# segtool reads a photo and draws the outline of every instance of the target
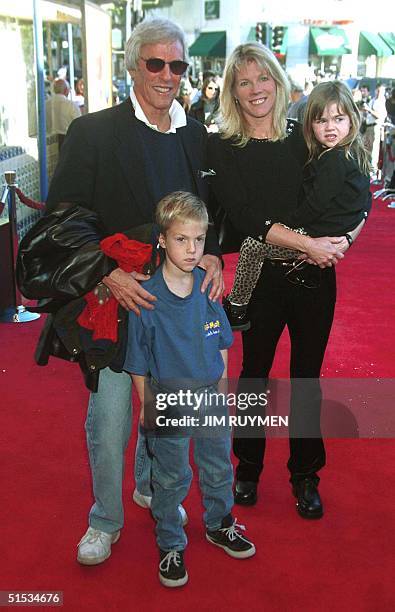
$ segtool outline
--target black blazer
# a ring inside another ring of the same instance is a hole
[[[137,120],[130,99],[117,106],[77,118],[70,126],[60,154],[60,158],[51,182],[47,203],[47,211],[51,212],[59,202],[73,202],[95,211],[108,234],[125,231],[137,226],[153,222],[156,203],[150,189],[141,152],[142,145],[136,125]],[[207,203],[208,195],[207,179],[201,179],[199,171],[207,171],[206,151],[207,135],[205,128],[194,120],[188,117],[186,126],[177,130],[181,141],[195,186],[195,193]],[[220,256],[220,251],[215,232],[211,226],[207,235],[205,252]]]

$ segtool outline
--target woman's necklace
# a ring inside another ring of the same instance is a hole
[[[255,142],[268,142],[270,139],[267,137],[258,137],[254,136],[249,139]]]
[[[258,141],[267,141],[271,139],[271,135],[269,135],[267,131],[263,132],[265,131],[259,132],[258,130],[253,132],[251,136],[252,139]]]

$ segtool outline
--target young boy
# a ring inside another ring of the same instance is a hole
[[[205,509],[204,518],[207,540],[235,558],[246,558],[255,554],[255,546],[241,534],[231,514],[233,503],[232,483],[233,473],[230,458],[230,427],[217,428],[203,436],[200,428],[210,411],[208,396],[218,390],[217,383],[227,375],[227,348],[233,343],[233,336],[222,306],[208,299],[209,288],[203,294],[200,289],[204,275],[203,271],[197,267],[203,255],[208,222],[207,210],[203,202],[193,194],[185,192],[175,192],[160,200],[155,218],[160,230],[159,243],[165,253],[165,261],[143,286],[157,297],[154,310],[141,310],[141,317],[130,311],[128,347],[124,369],[131,373],[140,398],[142,409],[140,419],[147,427],[153,419],[157,427],[147,434],[147,444],[153,456],[152,471],[152,513],[157,522],[156,531],[160,552],[159,579],[164,586],[175,587],[184,585],[189,578],[182,558],[187,541],[178,507],[188,493],[192,478],[192,472],[189,462],[189,441],[194,436],[194,452]],[[148,394],[154,398],[164,398],[174,396],[178,391],[191,392],[205,399],[192,407],[181,402],[171,410],[148,410]],[[159,424],[176,414],[180,417],[188,415],[196,419],[186,427],[177,429],[173,419],[162,433]],[[146,402],[144,415],[144,391]]]

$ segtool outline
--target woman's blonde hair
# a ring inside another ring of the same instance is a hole
[[[290,83],[283,69],[274,55],[268,48],[259,43],[247,43],[236,47],[227,60],[225,67],[223,83],[220,96],[221,122],[220,129],[221,137],[225,139],[233,138],[237,146],[245,146],[251,137],[248,125],[235,98],[234,88],[238,72],[243,64],[254,62],[261,68],[267,71],[274,80],[276,85],[276,96],[273,109],[272,141],[283,140],[287,135],[286,129],[287,119],[287,110],[289,102]]]
[[[368,175],[371,169],[369,155],[364,146],[360,132],[361,117],[360,112],[353,98],[351,90],[341,81],[330,81],[321,83],[315,86],[309,96],[304,116],[303,127],[304,136],[309,152],[308,162],[319,157],[322,153],[322,145],[317,140],[313,131],[313,125],[314,121],[321,118],[327,106],[334,103],[337,105],[338,112],[346,114],[350,120],[350,129],[349,133],[338,146],[344,148],[346,157],[355,159],[362,173]]]

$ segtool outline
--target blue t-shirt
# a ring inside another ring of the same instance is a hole
[[[206,272],[196,267],[193,271],[194,282],[192,292],[187,297],[181,298],[170,291],[163,278],[161,266],[150,279],[144,283],[144,288],[157,297],[154,310],[141,309],[141,316],[137,316],[133,311],[129,313],[128,347],[124,366],[124,370],[137,375],[150,375],[159,383],[171,389],[193,389],[214,384],[222,377],[224,365],[220,350],[230,347],[233,342],[233,335],[227,318],[221,304],[211,301],[208,296],[209,288],[202,294],[200,289]]]

